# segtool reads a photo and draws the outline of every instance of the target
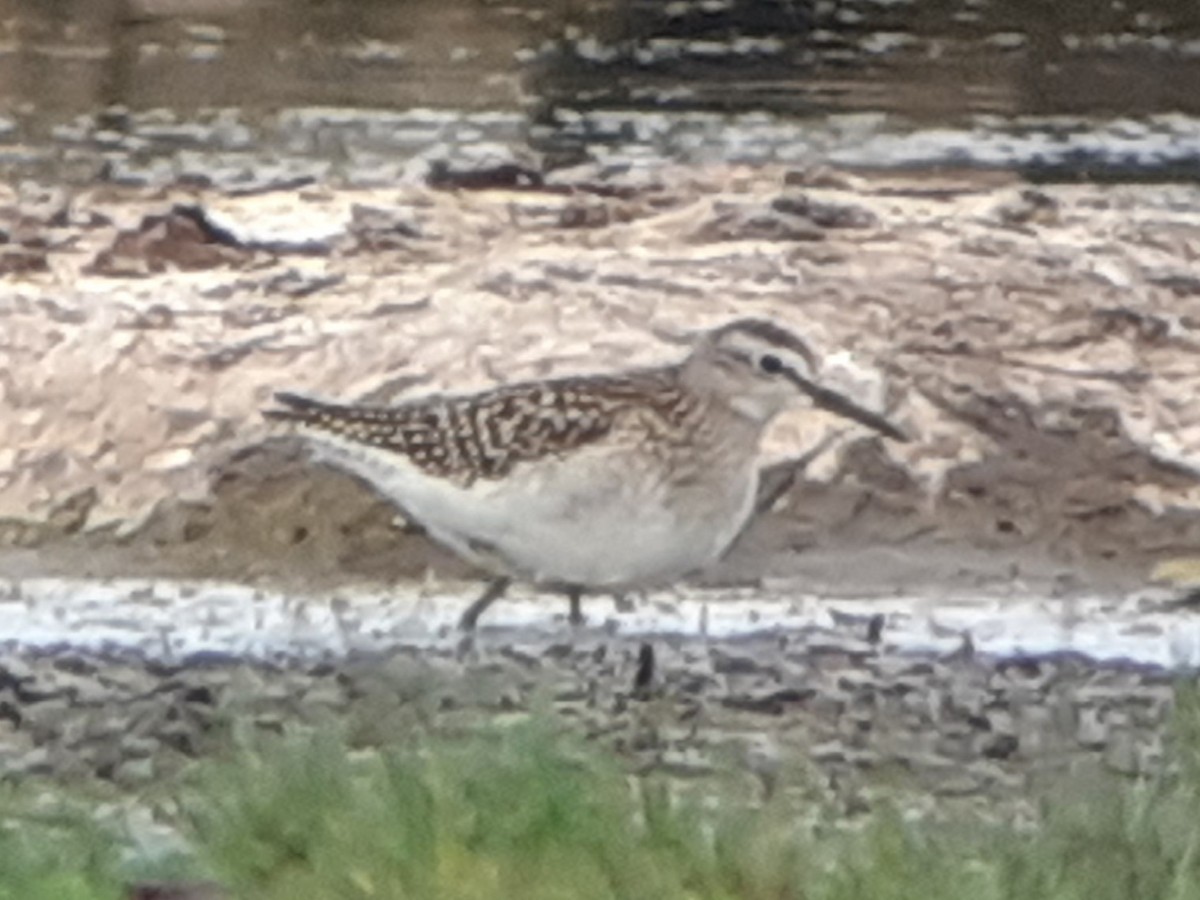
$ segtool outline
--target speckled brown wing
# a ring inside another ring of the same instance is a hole
[[[264,410],[266,418],[292,422],[351,441],[401,454],[430,475],[465,481],[502,478],[518,464],[569,451],[605,437],[624,411],[637,407],[641,413],[661,418],[665,426],[678,420],[688,400],[679,385],[677,368],[666,368],[613,376],[581,377],[517,384],[470,396],[435,396],[388,408],[332,404],[289,393],[277,393],[274,398],[286,408]]]

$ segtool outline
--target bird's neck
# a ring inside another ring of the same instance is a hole
[[[757,439],[767,428],[780,411],[777,403],[766,397],[732,391],[725,373],[713,370],[710,366],[694,364],[693,359],[685,362],[677,369],[676,378],[681,388],[695,399],[696,403],[706,408],[714,421],[721,421],[729,428],[751,434]]]
[[[691,420],[694,440],[712,447],[740,453],[755,453],[766,429],[775,415],[764,417],[755,409],[747,409],[745,405],[732,401],[729,396],[718,391],[697,390],[684,384],[684,391],[688,398],[689,414],[687,418]]]

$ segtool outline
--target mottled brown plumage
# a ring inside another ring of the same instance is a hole
[[[759,483],[758,444],[773,418],[800,399],[902,441],[906,436],[889,421],[820,383],[817,359],[801,338],[769,322],[746,318],[703,334],[680,364],[609,375],[578,376],[501,387],[473,395],[435,395],[388,407],[344,405],[281,392],[267,417],[303,425],[315,461],[339,468],[371,485],[437,541],[498,577],[460,619],[461,627],[469,629],[515,578],[570,592],[575,621],[582,589],[619,591],[661,584],[710,564],[727,550],[754,512]]]
[[[277,393],[274,398],[288,408],[265,410],[267,418],[294,422],[367,445],[402,454],[426,473],[468,485],[477,479],[499,479],[509,474],[516,465],[571,451],[605,437],[623,415],[634,413],[648,434],[677,432],[697,406],[696,398],[680,387],[678,366],[636,371],[617,376],[570,377],[540,382],[519,383],[468,396],[433,396],[390,407],[353,406],[327,403],[289,393]]]

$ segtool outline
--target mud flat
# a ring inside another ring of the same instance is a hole
[[[244,715],[268,728],[329,715],[386,741],[388,727],[454,728],[542,703],[638,764],[703,775],[730,751],[760,774],[794,757],[810,761],[852,806],[893,776],[928,796],[1025,797],[1031,784],[1082,763],[1140,775],[1159,766],[1173,683],[1200,659],[1196,628],[1180,593],[1146,586],[1153,566],[1200,549],[1200,281],[1200,189],[1186,185],[1033,187],[979,172],[865,176],[821,168],[588,166],[526,178],[508,164],[433,171],[390,189],[354,190],[323,186],[235,195],[202,188],[0,189],[0,270],[0,574],[5,578],[0,675],[0,763],[8,772],[82,772],[127,784],[154,777],[219,742],[230,720]],[[884,403],[917,440],[893,447],[804,412],[780,422],[765,451],[776,468],[828,438],[830,449],[798,475],[725,562],[693,584],[641,598],[628,613],[593,600],[593,627],[571,633],[554,602],[520,593],[468,644],[445,627],[469,595],[465,572],[354,481],[309,466],[292,440],[269,431],[256,412],[279,387],[386,402],[407,392],[481,387],[498,381],[666,360],[685,331],[746,314],[774,316],[807,335],[850,389]],[[654,673],[635,688],[638,658],[653,652]]]
[[[911,559],[953,562],[937,548],[971,548],[1079,578],[1138,582],[1153,563],[1200,547],[1200,407],[1197,403],[1200,289],[1192,269],[1200,235],[1200,192],[1184,185],[1030,188],[985,175],[863,178],[825,169],[583,168],[547,173],[541,185],[498,186],[510,169],[447,173],[393,190],[357,191],[320,187],[235,196],[201,190],[5,190],[0,217],[9,239],[0,257],[0,357],[6,413],[0,422],[0,544],[36,572],[243,578],[292,574],[400,578],[422,572],[434,557],[367,493],[346,479],[308,467],[295,447],[268,430],[257,411],[279,387],[384,401],[415,391],[474,388],[505,380],[678,357],[680,333],[741,314],[773,315],[807,335],[847,387],[886,404],[917,440],[896,447],[842,431],[731,560],[746,571],[785,574],[798,549],[892,547]],[[766,462],[795,457],[834,431],[838,423],[800,410],[771,435]]]
[[[365,746],[407,739],[418,733],[454,734],[489,721],[551,711],[569,728],[611,749],[635,771],[659,771],[687,779],[727,777],[730,768],[769,783],[787,768],[804,765],[816,790],[851,811],[865,812],[887,797],[933,810],[940,801],[1014,812],[1055,778],[1099,767],[1128,777],[1162,773],[1166,724],[1180,672],[1135,658],[1152,647],[1144,619],[1166,630],[1146,599],[1123,610],[1096,598],[1078,602],[1073,620],[1056,604],[1033,616],[1031,603],[970,601],[933,603],[919,598],[834,602],[774,586],[767,591],[683,591],[616,612],[600,599],[589,605],[594,625],[573,632],[542,598],[520,594],[473,638],[463,638],[449,626],[468,594],[458,590],[300,597],[218,583],[114,582],[106,584],[38,580],[9,585],[3,607],[8,638],[0,658],[0,769],[9,777],[96,778],[128,789],[176,774],[189,760],[227,747],[232,727],[269,729],[336,724]],[[1163,652],[1178,652],[1179,636],[1162,633]],[[1124,615],[1125,635],[1111,626]],[[1200,629],[1191,623],[1193,652]]]

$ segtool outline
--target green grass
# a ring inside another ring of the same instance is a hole
[[[713,784],[689,794],[657,778],[631,778],[609,761],[533,722],[495,730],[451,743],[425,739],[384,753],[355,751],[330,733],[284,736],[238,751],[225,761],[205,763],[158,802],[193,848],[188,856],[148,860],[130,857],[128,836],[93,824],[90,817],[10,791],[0,795],[0,900],[86,900],[121,897],[123,881],[146,874],[214,878],[240,897],[273,900],[397,898],[563,900],[706,900],[712,898],[835,900],[1119,900],[1200,898],[1200,704],[1191,690],[1180,695],[1173,741],[1177,774],[1150,784],[1103,778],[1070,785],[1044,800],[1043,823],[1034,829],[974,822],[912,823],[888,809],[873,813],[859,829],[800,827],[794,791],[763,807],[735,790],[721,803],[711,803]]]
[[[118,836],[96,824],[92,815],[59,802],[42,803],[8,789],[0,789],[0,867],[0,900],[89,900],[119,896],[121,847]]]

